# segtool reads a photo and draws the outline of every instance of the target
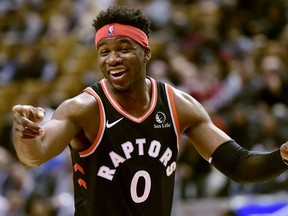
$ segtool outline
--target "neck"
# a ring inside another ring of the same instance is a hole
[[[145,82],[142,83],[144,84],[137,87],[137,88],[132,90],[121,92],[115,92],[111,91],[115,99],[119,104],[119,105],[132,115],[136,116],[140,116],[146,111],[149,106],[151,98],[151,89],[152,87],[150,79],[145,79]]]

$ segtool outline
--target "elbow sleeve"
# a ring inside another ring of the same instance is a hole
[[[272,152],[257,152],[249,151],[243,148],[234,141],[231,140],[224,143],[218,147],[212,155],[212,165],[214,166],[221,172],[233,180],[237,182],[243,183],[262,182],[269,180],[278,176],[282,173],[288,169],[288,167],[283,161],[280,154],[280,150],[278,149]]]

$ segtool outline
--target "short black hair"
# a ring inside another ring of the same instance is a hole
[[[92,26],[94,26],[95,30],[97,31],[102,27],[108,24],[112,23],[116,23],[130,25],[140,29],[141,30],[149,37],[150,32],[151,34],[150,24],[151,26],[151,21],[146,17],[145,17],[139,9],[136,9],[128,8],[124,6],[112,6],[114,7],[109,7],[106,11],[102,10],[94,20]]]

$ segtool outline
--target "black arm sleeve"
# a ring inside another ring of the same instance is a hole
[[[231,140],[224,143],[218,147],[212,155],[212,165],[214,166],[221,172],[235,181],[241,183],[245,183],[262,182],[270,180],[278,176],[282,173],[288,169],[288,166],[284,163],[280,154],[280,150],[278,149],[272,152],[265,152],[265,153],[249,151],[239,146],[235,141]]]

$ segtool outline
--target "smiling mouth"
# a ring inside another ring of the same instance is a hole
[[[111,70],[110,73],[110,75],[114,77],[118,77],[122,76],[125,72],[125,70],[116,70],[118,71],[114,70]]]

